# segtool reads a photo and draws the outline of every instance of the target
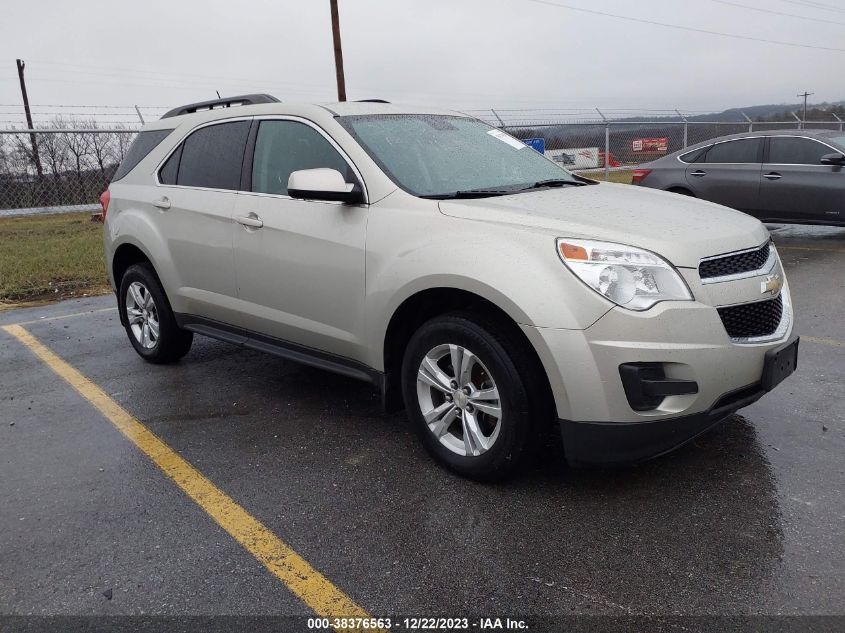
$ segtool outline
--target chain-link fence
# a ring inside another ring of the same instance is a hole
[[[25,215],[71,211],[96,210],[99,195],[107,188],[117,166],[125,155],[137,131],[126,127],[99,128],[93,123],[83,127],[68,128],[56,126],[36,131],[0,130],[0,216]]]
[[[809,120],[805,122],[797,118],[783,121],[747,121],[742,122],[687,120],[679,116],[677,120],[650,121],[646,120],[611,120],[607,119],[551,122],[507,119],[501,112],[487,111],[473,114],[527,142],[566,168],[600,179],[630,182],[630,170],[637,166],[693,145],[727,135],[748,132],[783,130],[821,129],[842,131],[845,123],[834,115],[824,120]]]
[[[599,179],[630,183],[631,171],[637,166],[698,143],[731,134],[782,129],[825,129],[842,131],[845,124],[836,112],[814,109],[806,121],[789,111],[782,113],[780,121],[752,120],[740,111],[718,115],[696,114],[665,110],[644,111],[642,116],[630,111],[572,110],[538,111],[491,110],[466,111],[522,139],[568,169]]]
[[[597,116],[575,120],[554,119],[546,114],[533,114],[489,110],[469,112],[522,139],[535,139],[534,146],[567,169],[587,173],[592,177],[625,181],[633,167],[703,141],[734,133],[783,129],[843,129],[843,121],[833,114],[823,120],[802,121],[793,114],[793,120],[770,122],[749,121],[738,122],[691,120],[680,114],[677,118],[663,117],[658,120],[610,119],[597,111]],[[79,210],[96,211],[99,194],[106,189],[117,166],[123,158],[137,131],[127,125],[99,127],[96,121],[74,121],[72,128],[60,120],[54,120],[50,127],[36,130],[0,130],[0,216],[23,215]]]

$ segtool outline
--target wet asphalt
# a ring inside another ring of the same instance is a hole
[[[683,449],[642,466],[610,471],[580,471],[567,468],[552,445],[521,475],[505,484],[484,485],[456,478],[430,461],[401,414],[383,416],[375,390],[365,384],[198,336],[189,355],[175,366],[148,366],[131,350],[110,295],[0,313],[0,325],[28,321],[28,331],[96,384],[373,615],[772,614],[845,614],[845,399],[845,228],[772,227],[792,288],[800,345],[799,372],[757,403]],[[191,501],[97,411],[14,338],[0,330],[0,614],[310,615],[310,610]]]

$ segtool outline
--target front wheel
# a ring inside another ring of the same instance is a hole
[[[533,411],[538,409],[531,401],[530,381],[534,380],[523,346],[511,337],[506,330],[473,315],[454,314],[438,317],[424,324],[410,339],[403,362],[402,383],[406,410],[429,452],[439,461],[460,475],[479,480],[501,479],[515,470],[534,437]]]
[[[188,352],[192,344],[193,334],[178,327],[173,313],[164,291],[156,275],[150,266],[145,264],[135,264],[127,269],[121,281],[119,293],[119,307],[128,337],[136,352],[146,360],[153,363],[168,363],[176,361]]]

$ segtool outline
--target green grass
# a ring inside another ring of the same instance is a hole
[[[611,182],[625,184],[631,184],[633,172],[633,170],[610,171],[606,182]],[[581,172],[577,172],[579,175],[596,180],[604,181],[604,170],[596,170],[598,171]]]
[[[98,294],[107,290],[108,286],[102,243],[102,224],[91,221],[91,213],[84,212],[53,215],[0,218],[0,304],[5,304],[51,298],[59,299],[88,294]]]

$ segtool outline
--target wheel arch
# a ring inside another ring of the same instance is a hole
[[[685,195],[696,198],[696,195],[689,186],[683,185],[673,185],[666,188],[665,191],[682,195]]]
[[[419,290],[404,299],[393,312],[385,330],[382,349],[384,367],[383,404],[387,412],[403,409],[401,386],[401,368],[404,351],[413,333],[425,322],[440,315],[455,312],[475,313],[486,319],[493,320],[500,328],[505,328],[516,341],[528,350],[533,370],[543,377],[542,389],[550,407],[554,407],[554,399],[549,379],[537,350],[519,326],[519,316],[514,316],[492,300],[477,293],[464,289],[446,286],[437,286]]]
[[[111,272],[115,283],[115,287],[119,288],[120,282],[126,270],[132,265],[145,262],[150,264],[154,268],[149,254],[136,244],[129,242],[121,243],[115,250],[111,263]]]

